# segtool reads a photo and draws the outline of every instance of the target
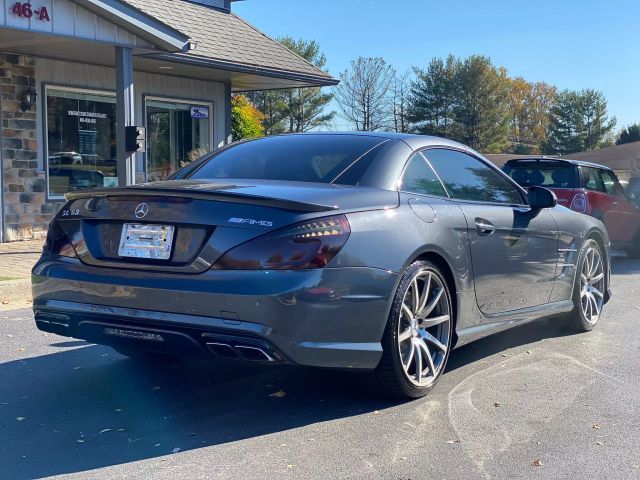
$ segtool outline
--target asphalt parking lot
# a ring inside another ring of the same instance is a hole
[[[29,309],[0,310],[0,479],[22,479],[55,476],[96,479],[155,478],[187,479],[348,478],[414,479],[541,478],[640,479],[640,261],[616,259],[612,300],[598,329],[588,334],[572,334],[551,320],[526,325],[455,350],[441,383],[426,398],[409,403],[375,398],[357,389],[353,376],[318,370],[286,368],[218,369],[203,364],[141,365],[108,349],[36,331]]]

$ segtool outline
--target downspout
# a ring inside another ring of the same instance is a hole
[[[226,145],[232,142],[232,106],[231,102],[232,96],[232,92],[231,81],[224,82],[224,123],[225,121],[224,130],[224,144]]]
[[[4,187],[4,182],[3,175],[4,165],[3,144],[4,128],[2,125],[1,121],[3,117],[3,100],[1,95],[0,97],[0,243],[3,243],[5,240],[5,228],[4,195],[5,188]]]

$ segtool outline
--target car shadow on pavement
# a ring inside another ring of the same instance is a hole
[[[454,350],[451,354],[445,371],[449,372],[485,358],[514,348],[521,347],[546,339],[579,334],[568,327],[562,318],[553,318],[533,321],[487,337]]]
[[[620,258],[614,258],[612,262],[612,270],[614,274],[619,275],[625,275],[640,274],[640,261],[636,259]]]
[[[90,345],[58,353],[0,364],[0,462],[3,479],[27,479],[81,472],[170,454],[263,435],[335,419],[359,415],[397,405],[399,401],[374,398],[354,387],[352,375],[305,368],[213,365],[193,362],[170,364],[146,364],[123,357],[107,347]]]

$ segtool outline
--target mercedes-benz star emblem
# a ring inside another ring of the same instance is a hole
[[[140,203],[136,208],[135,210],[135,214],[136,218],[140,219],[145,217],[147,214],[149,210],[149,208],[148,204],[144,203]]]

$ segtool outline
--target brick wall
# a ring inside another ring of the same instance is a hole
[[[2,156],[4,207],[4,218],[5,240],[12,241],[43,238],[50,220],[61,204],[46,202],[46,186],[45,175],[38,163],[38,130],[36,118],[36,110],[41,105],[40,98],[30,111],[23,112],[20,106],[25,90],[30,87],[35,88],[35,57],[0,52],[0,84],[1,88],[0,109],[2,132]]]

